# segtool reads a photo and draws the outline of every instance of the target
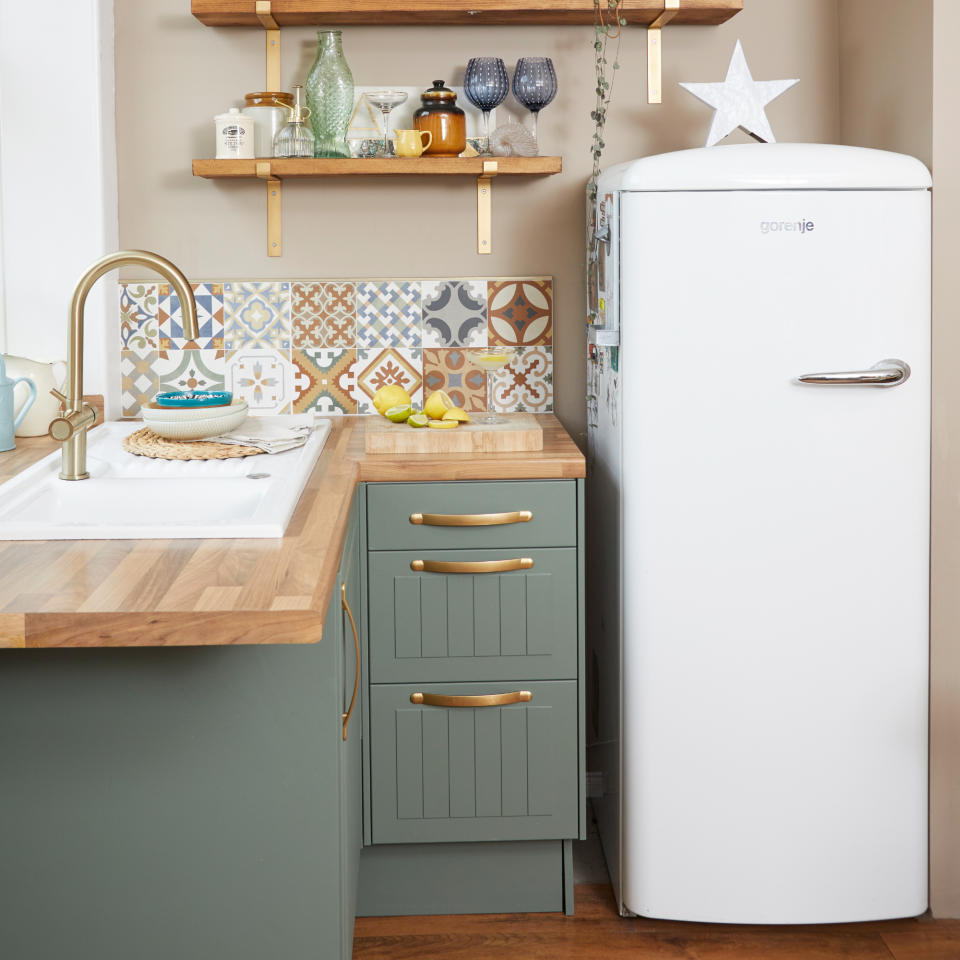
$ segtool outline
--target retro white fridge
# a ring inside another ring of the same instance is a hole
[[[588,755],[601,833],[621,912],[696,922],[823,923],[915,916],[927,907],[927,739],[930,337],[930,176],[919,160],[879,151],[825,145],[761,144],[714,147],[646,158],[609,169],[599,181],[597,326],[591,331],[588,504],[589,630],[593,733]]]

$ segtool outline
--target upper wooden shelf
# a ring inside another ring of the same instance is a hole
[[[210,179],[225,178],[258,178],[257,164],[269,163],[270,176],[280,179],[376,175],[456,175],[483,176],[483,157],[421,158],[361,159],[285,159],[275,158],[247,159],[194,159],[193,164],[193,175]],[[496,175],[548,175],[561,173],[563,159],[558,156],[538,156],[534,157],[495,157],[497,164]]]
[[[594,20],[594,0],[272,0],[271,14],[278,26],[360,24],[422,24],[459,25],[469,23],[502,24],[592,24]],[[256,0],[191,0],[192,14],[208,26],[263,26],[256,12]],[[681,0],[679,9],[670,22],[674,24],[718,25],[742,10],[743,0]],[[664,12],[664,0],[624,0],[621,13],[628,23],[649,24]]]

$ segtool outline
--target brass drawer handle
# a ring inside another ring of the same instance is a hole
[[[359,636],[354,618],[346,596],[346,583],[341,583],[341,597],[342,609],[347,613],[353,634],[355,648],[356,664],[355,680],[351,700],[347,712],[342,714],[342,737],[345,742],[348,736],[348,724],[356,702],[359,687],[360,653]]]
[[[411,570],[440,573],[489,573],[530,569],[535,565],[532,558],[515,558],[504,560],[476,561],[447,561],[413,560],[410,564]]]
[[[533,517],[532,511],[528,510],[483,514],[433,514],[415,513],[411,514],[409,519],[411,524],[420,525],[460,527],[498,525],[504,525],[531,521]]]
[[[533,696],[532,691],[521,690],[507,693],[472,696],[463,696],[436,694],[417,692],[410,694],[410,701],[415,704],[449,707],[483,707],[505,705],[531,701]]]

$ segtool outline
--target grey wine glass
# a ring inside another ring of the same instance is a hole
[[[551,103],[557,92],[558,87],[556,74],[551,59],[546,57],[523,57],[518,60],[514,72],[512,89],[517,100],[531,111],[533,116],[533,134],[539,153],[539,143],[537,133],[537,121],[540,110]]]
[[[510,88],[508,76],[503,59],[492,57],[476,57],[469,60],[466,68],[464,84],[464,92],[472,104],[482,111],[484,120],[484,131],[483,150],[478,154],[482,156],[492,156],[490,145],[489,115],[491,110],[500,105],[505,99]]]

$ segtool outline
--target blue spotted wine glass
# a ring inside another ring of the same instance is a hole
[[[557,92],[558,87],[556,74],[551,59],[546,57],[522,57],[517,62],[513,78],[513,93],[517,100],[531,111],[533,116],[533,135],[539,149],[537,134],[537,121],[540,110],[552,102]]]
[[[484,120],[484,133],[483,148],[479,156],[492,156],[490,145],[489,112],[502,103],[509,92],[509,79],[503,60],[495,57],[475,57],[468,61],[464,83],[464,92],[472,104],[482,111]]]

